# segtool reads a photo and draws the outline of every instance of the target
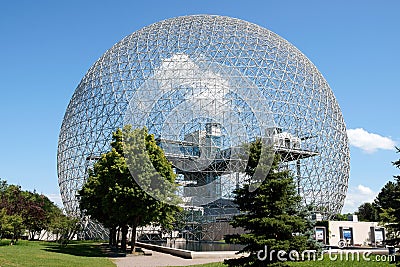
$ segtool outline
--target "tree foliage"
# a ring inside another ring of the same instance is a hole
[[[379,211],[377,207],[374,204],[366,202],[367,203],[364,203],[358,207],[358,211],[355,213],[358,217],[359,222],[360,221],[375,222],[379,221]]]
[[[285,265],[281,262],[279,262],[275,254],[263,261],[257,260],[257,253],[267,247],[269,251],[275,250],[276,251],[283,250],[287,252],[294,250],[301,252],[311,246],[309,242],[310,238],[305,234],[310,226],[306,218],[305,209],[301,207],[301,198],[297,193],[293,178],[288,170],[280,171],[279,168],[280,157],[276,155],[273,160],[271,168],[267,175],[265,180],[261,182],[256,190],[250,191],[250,182],[241,188],[235,190],[235,202],[242,214],[233,217],[231,224],[235,227],[243,227],[246,233],[239,235],[229,235],[224,238],[229,243],[245,244],[245,246],[241,251],[250,253],[248,257],[237,259],[228,260],[225,262],[231,266],[268,266]],[[253,176],[256,170],[256,165],[265,162],[270,162],[269,158],[264,159],[260,156],[262,143],[260,139],[250,144],[249,148],[250,154],[250,159],[247,163],[253,165],[246,168],[246,173],[249,178]],[[272,157],[270,153],[266,153],[265,157]],[[269,167],[261,167],[261,169],[269,169]]]
[[[55,204],[42,194],[39,194],[35,191],[33,192],[22,190],[20,186],[14,185],[8,185],[6,181],[0,179],[0,238],[11,238],[12,243],[17,242],[21,236],[26,236],[30,239],[34,239],[35,236],[40,234],[44,230],[49,230],[55,218],[54,214],[62,214],[62,212]]]
[[[54,210],[50,217],[50,222],[47,229],[52,233],[55,237],[56,242],[63,246],[67,245],[69,242],[81,228],[80,221],[79,219],[74,217],[63,214],[60,210]]]
[[[18,241],[18,240],[22,233],[24,229],[23,220],[21,216],[17,214],[9,215],[7,213],[7,209],[3,208],[0,213],[0,228],[1,234],[0,232],[1,238],[3,235],[10,236],[11,238],[11,244],[13,244]]]
[[[171,163],[166,159],[162,150],[157,146],[153,135],[148,134],[147,129],[132,129],[129,125],[114,132],[111,144],[111,150],[107,153],[103,154],[90,171],[88,179],[78,193],[80,198],[80,208],[87,215],[101,223],[110,230],[110,241],[111,245],[117,245],[115,236],[118,227],[122,232],[121,249],[125,252],[128,227],[133,228],[131,252],[134,248],[137,227],[155,223],[170,227],[174,219],[174,213],[180,209],[176,207],[177,200],[174,194],[175,186],[175,176],[173,172]],[[159,199],[168,198],[168,204]],[[149,189],[153,189],[150,196]]]
[[[396,196],[396,191],[399,187],[398,183],[389,180],[381,190],[374,201],[374,206],[381,212],[383,211],[382,210],[390,208],[392,206],[393,200]]]
[[[376,202],[381,211],[380,216],[381,221],[384,223],[386,228],[388,232],[387,240],[387,244],[399,246],[400,244],[400,175],[395,175],[395,182],[388,182],[378,195]],[[400,159],[392,163],[396,168],[400,169]],[[396,148],[398,153],[400,152],[400,148]]]

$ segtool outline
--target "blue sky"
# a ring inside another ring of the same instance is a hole
[[[391,166],[391,162],[400,157],[393,149],[394,144],[400,145],[400,132],[398,110],[400,95],[399,85],[400,63],[400,1],[322,1],[318,0],[234,1],[218,0],[142,1],[0,1],[0,150],[0,177],[29,190],[35,189],[50,196],[54,201],[59,201],[59,195],[56,166],[57,141],[62,119],[70,98],[79,82],[91,65],[109,48],[125,36],[147,25],[167,18],[192,14],[216,14],[240,18],[272,30],[299,48],[317,67],[328,81],[336,97],[351,135],[351,172],[349,184],[349,193],[344,212],[353,211],[361,202],[372,200],[383,185],[400,171]]]

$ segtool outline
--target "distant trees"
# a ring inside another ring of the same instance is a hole
[[[128,227],[132,227],[131,246],[131,251],[135,248],[136,236],[136,228],[153,223],[159,224],[165,227],[172,227],[175,212],[180,210],[176,205],[178,200],[175,196],[175,175],[172,169],[172,165],[166,158],[162,150],[157,146],[153,135],[148,134],[147,129],[132,129],[129,125],[113,133],[110,151],[102,155],[89,172],[89,177],[78,194],[80,199],[80,209],[87,215],[101,223],[110,230],[110,245],[118,246],[116,235],[117,229],[121,229],[121,250],[126,251],[126,242]]]
[[[262,144],[261,140],[256,140],[247,148],[250,155],[246,172],[249,179],[254,175],[257,168],[265,171],[266,178],[262,181],[258,181],[258,188],[254,191],[250,190],[250,182],[242,187],[234,191],[235,195],[235,202],[242,214],[234,216],[231,224],[235,227],[241,227],[245,229],[245,234],[237,235],[231,235],[224,237],[227,243],[243,244],[246,245],[241,252],[250,252],[249,256],[243,258],[226,260],[225,262],[230,266],[287,266],[277,258],[277,253],[270,253],[268,252],[282,250],[288,252],[295,250],[300,253],[312,246],[310,238],[306,233],[310,225],[306,219],[307,215],[304,208],[301,205],[301,198],[297,193],[296,187],[290,172],[286,170],[279,170],[280,155],[274,157],[270,171],[268,172],[269,166],[265,165],[269,163],[272,155],[266,155],[262,156],[261,149]],[[262,260],[258,259],[259,251],[264,251],[262,255],[267,257]],[[285,257],[289,259],[288,255],[279,255]],[[266,166],[256,166],[260,164]],[[268,251],[263,250],[267,247]]]
[[[372,203],[366,202],[360,205],[355,213],[360,221],[373,221],[378,222],[383,220],[384,211],[390,209],[393,205],[394,201],[396,198],[396,191],[400,189],[400,184],[392,181],[388,181],[381,190]]]
[[[40,234],[44,230],[49,231],[52,227],[55,220],[61,216],[65,216],[59,208],[45,196],[36,192],[23,191],[20,186],[12,185],[8,185],[6,181],[0,179],[0,239],[6,237],[11,238],[11,243],[16,243],[21,236],[27,236],[27,238],[32,240],[35,236]]]
[[[364,203],[358,207],[358,211],[354,213],[358,216],[358,220],[361,221],[378,222],[379,220],[379,210],[374,204],[366,202],[367,203]]]

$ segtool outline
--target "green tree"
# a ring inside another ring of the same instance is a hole
[[[25,199],[22,191],[20,186],[12,185],[7,185],[6,183],[2,183],[1,188],[1,198],[0,207],[3,213],[5,209],[5,213],[2,217],[2,221],[1,223],[4,230],[4,234],[8,234],[11,238],[11,244],[13,244],[18,241],[18,240],[24,231],[23,217],[22,217],[25,207]]]
[[[50,231],[51,225],[51,221],[56,219],[57,216],[63,216],[62,211],[51,201],[45,196],[36,192],[23,191],[20,186],[12,185],[8,185],[6,181],[0,179],[0,208],[1,212],[0,217],[0,233],[3,237],[4,235],[13,236],[18,241],[19,236],[25,233],[25,228],[29,235],[29,239],[33,239],[35,235],[40,233],[44,230]]]
[[[381,191],[377,198],[377,202],[382,212],[380,215],[380,217],[386,228],[388,232],[388,238],[386,242],[391,245],[400,246],[400,175],[396,175],[398,176],[394,176],[395,180],[395,183],[389,182]],[[400,169],[400,159],[392,163],[395,167]],[[400,152],[400,148],[396,148],[398,153]]]
[[[7,211],[4,207],[0,212],[0,239],[4,238],[3,237],[8,235],[11,234],[12,230],[13,230],[12,225],[8,222],[10,221],[9,216],[7,213]]]
[[[11,245],[15,244],[18,240],[24,230],[23,221],[22,217],[19,215],[9,215],[8,216],[7,211],[4,207],[0,212],[0,239],[4,236],[11,236]]]
[[[226,263],[231,266],[284,266],[284,262],[278,262],[276,253],[269,257],[263,261],[258,260],[257,253],[266,248],[270,251],[274,250],[276,251],[283,250],[288,252],[295,250],[301,252],[311,246],[309,237],[305,233],[309,225],[307,220],[303,217],[305,209],[301,207],[301,199],[297,192],[293,179],[289,171],[280,171],[279,167],[280,158],[277,154],[273,159],[272,166],[265,179],[256,190],[252,191],[250,182],[241,188],[235,190],[235,202],[242,214],[233,217],[231,224],[235,227],[241,227],[245,229],[245,234],[225,236],[225,240],[229,243],[235,243],[247,245],[242,250],[242,252],[250,252],[249,256],[244,258],[227,260]],[[255,169],[268,170],[270,167],[266,165],[270,162],[271,153],[262,153],[262,144],[261,140],[256,140],[247,148],[250,154],[250,159],[246,171],[247,177],[252,177],[258,171]],[[259,164],[265,165],[260,168]],[[298,215],[302,212],[302,216]]]
[[[399,190],[400,186],[398,183],[392,181],[388,181],[378,194],[373,203],[373,205],[377,208],[379,213],[382,213],[384,209],[388,209],[388,208],[392,207],[393,202],[393,198],[394,200],[396,196],[396,191]]]
[[[27,230],[29,234],[29,239],[33,240],[36,234],[40,234],[42,230],[45,230],[50,222],[51,214],[55,208],[59,210],[59,208],[45,196],[36,192],[36,191],[32,192],[28,191],[22,191],[23,201],[23,208],[21,212],[21,216],[23,219],[23,223]]]
[[[355,213],[358,217],[359,222],[360,221],[364,221],[375,222],[379,221],[379,210],[371,203],[365,202],[367,203],[364,203],[358,207],[358,211]]]
[[[11,240],[11,244],[17,243],[20,236],[21,236],[24,230],[23,219],[20,215],[16,214],[18,215],[12,215],[8,216],[8,224],[11,225],[11,234],[12,238]]]
[[[0,196],[2,196],[5,192],[8,187],[7,181],[0,178]]]
[[[175,175],[172,169],[172,164],[166,159],[162,150],[157,146],[153,135],[148,134],[147,129],[133,129],[129,126],[125,126],[122,130],[118,129],[113,135],[113,140],[111,144],[111,151],[105,154],[95,163],[86,182],[78,193],[80,197],[80,208],[88,215],[110,229],[110,234],[115,235],[116,226],[120,227],[122,235],[121,248],[125,252],[128,227],[132,227],[131,246],[132,252],[136,242],[136,228],[152,223],[162,225],[168,228],[172,227],[175,212],[181,210],[176,206],[178,200],[174,193],[176,188],[175,181]]]
[[[54,209],[50,215],[49,222],[47,228],[48,231],[55,235],[56,240],[59,244],[63,246],[67,245],[69,241],[73,238],[80,229],[80,220],[77,218],[63,214],[60,209]]]
[[[79,202],[80,208],[85,214],[90,216],[92,220],[95,220],[103,224],[109,231],[110,245],[117,245],[116,236],[116,229],[121,223],[118,219],[118,211],[115,207],[118,205],[116,197],[112,194],[115,194],[113,187],[118,183],[120,179],[119,177],[125,175],[124,164],[120,154],[113,148],[112,151],[105,154],[94,164],[93,169],[89,169],[89,176],[79,193]]]

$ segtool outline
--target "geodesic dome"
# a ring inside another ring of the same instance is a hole
[[[220,16],[195,15],[168,19],[143,28],[124,38],[101,56],[88,71],[78,86],[67,108],[60,132],[57,157],[59,184],[63,203],[68,213],[79,214],[76,191],[80,189],[87,176],[87,170],[99,156],[109,150],[112,132],[128,123],[136,127],[146,126],[154,135],[182,178],[183,194],[193,206],[193,198],[201,205],[232,197],[230,193],[240,181],[238,170],[241,145],[261,136],[273,137],[274,151],[282,156],[282,168],[290,169],[296,179],[299,191],[305,202],[316,206],[318,210],[328,216],[340,212],[344,202],[349,174],[349,152],[345,125],[340,109],[330,88],[318,69],[294,46],[273,32],[254,24],[238,19]],[[195,193],[198,199],[190,197]],[[202,195],[207,197],[199,200]]]

